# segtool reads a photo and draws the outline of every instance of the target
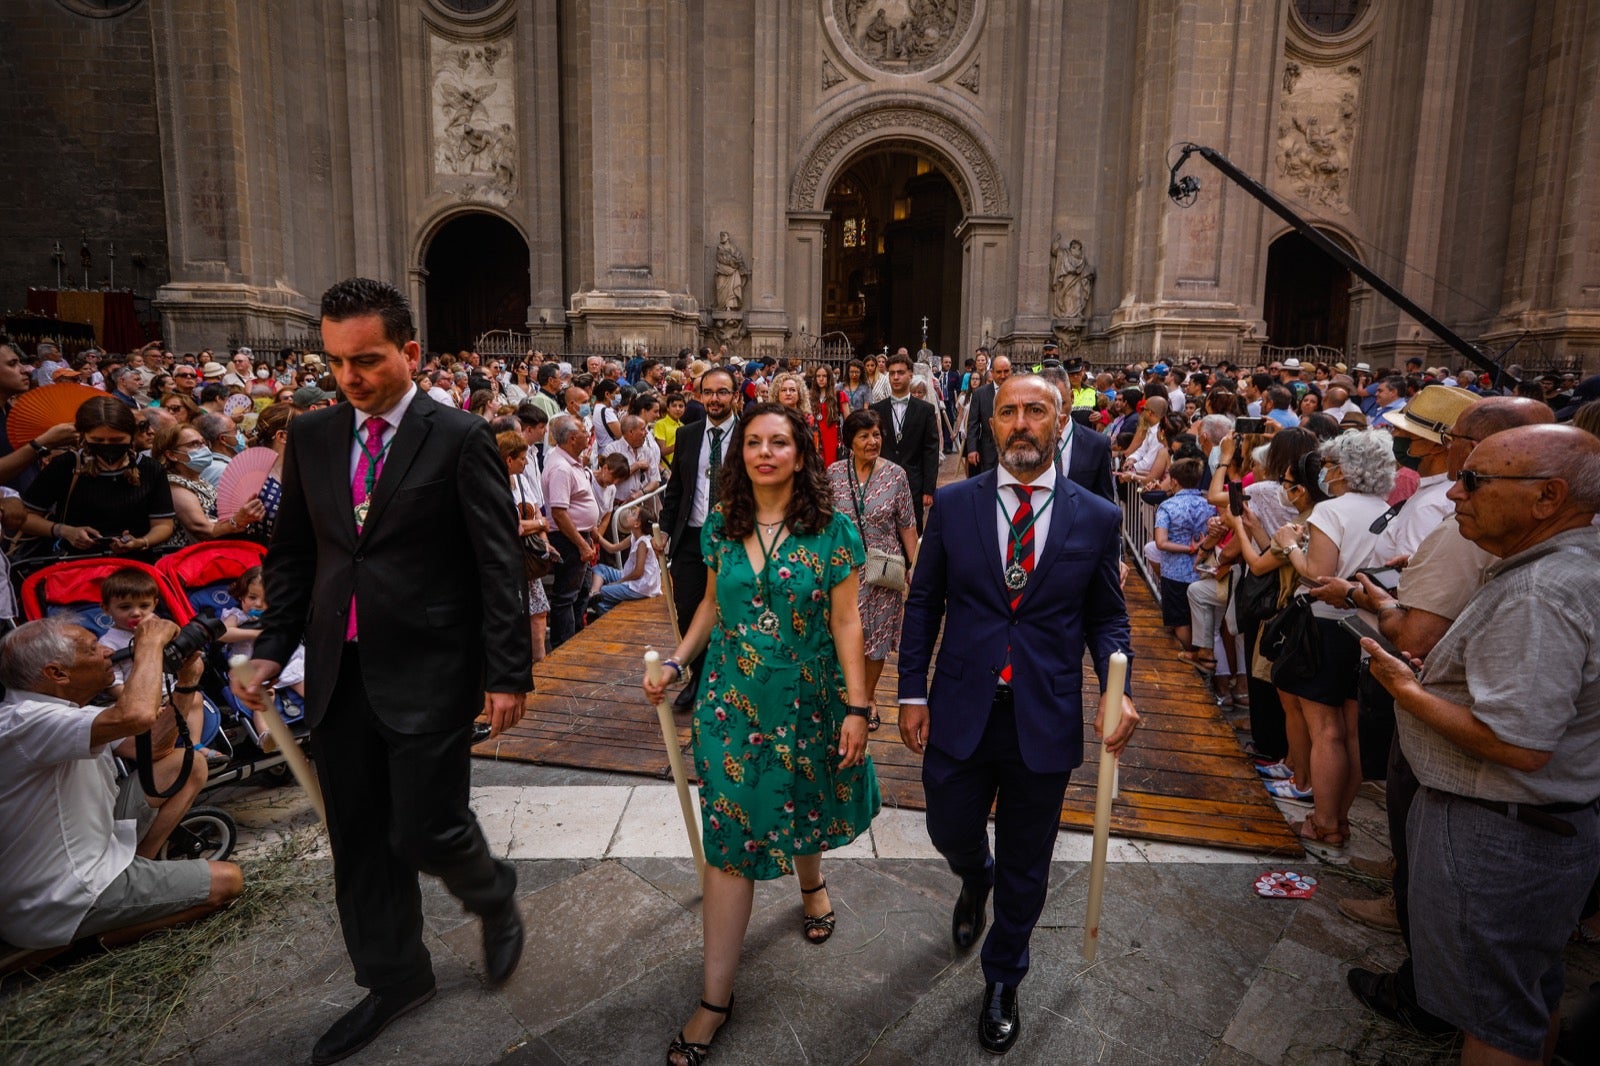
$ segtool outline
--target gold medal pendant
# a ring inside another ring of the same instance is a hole
[[[358,529],[363,528],[367,519],[370,507],[370,501],[365,501],[354,506],[354,512],[355,522]]]
[[[1004,576],[1006,587],[1013,591],[1020,591],[1026,586],[1029,576],[1028,572],[1018,563],[1013,562],[1006,570]]]
[[[755,629],[759,632],[770,637],[778,637],[780,630],[780,624],[778,616],[768,608],[759,615],[755,624]]]

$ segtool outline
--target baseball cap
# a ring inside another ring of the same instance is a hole
[[[315,404],[327,402],[336,398],[336,394],[326,391],[315,385],[306,385],[295,390],[292,397],[292,402],[295,407],[302,408],[307,408]]]

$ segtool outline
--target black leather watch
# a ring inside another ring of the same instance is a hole
[[[866,718],[870,718],[872,713],[872,708],[868,706],[864,706],[846,705],[846,716],[857,716]]]

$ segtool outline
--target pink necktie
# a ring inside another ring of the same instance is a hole
[[[359,508],[369,500],[372,488],[381,474],[386,451],[382,446],[383,435],[388,426],[384,419],[374,416],[366,420],[364,426],[366,438],[361,447],[351,485],[352,509]],[[353,593],[351,600],[346,635],[346,641],[355,641],[357,637],[356,599]],[[361,532],[364,523],[358,518],[356,522],[357,534]]]

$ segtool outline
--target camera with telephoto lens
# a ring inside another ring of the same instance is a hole
[[[194,654],[222,636],[227,628],[223,621],[213,616],[199,616],[182,626],[163,650],[163,669],[165,673],[175,675],[179,673],[185,661]],[[126,662],[133,658],[134,647],[131,643],[127,647],[114,651],[111,656],[112,663]]]

